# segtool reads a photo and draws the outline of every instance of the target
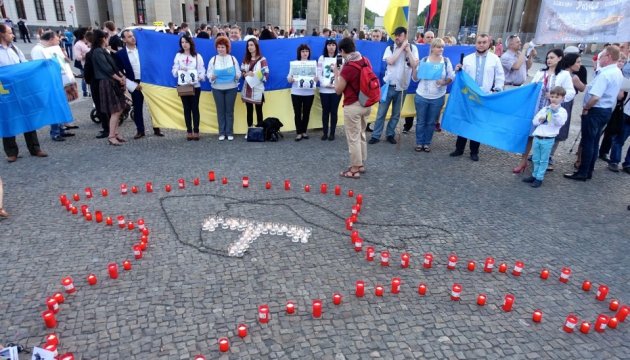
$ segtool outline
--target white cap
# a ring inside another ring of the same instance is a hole
[[[574,53],[577,54],[580,52],[578,48],[575,46],[569,46],[564,49],[564,54]]]

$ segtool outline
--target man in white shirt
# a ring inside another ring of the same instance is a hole
[[[476,52],[463,58],[463,64],[458,64],[456,70],[463,69],[468,75],[472,77],[482,90],[487,93],[502,91],[504,86],[504,73],[502,64],[498,56],[488,51],[490,46],[490,37],[486,34],[479,34],[476,39],[475,48],[476,46]],[[463,155],[468,139],[458,135],[456,146],[456,150],[449,154],[453,157]],[[480,143],[470,139],[470,157],[474,162],[479,160],[478,154]]]
[[[598,157],[599,141],[603,130],[610,118],[616,103],[623,79],[623,75],[617,64],[620,54],[620,50],[618,46],[611,45],[606,47],[600,54],[598,61],[601,67],[594,79],[586,88],[583,105],[581,134],[582,138],[581,142],[582,148],[581,162],[578,170],[574,173],[563,174],[565,178],[580,181],[585,181],[592,178],[595,163]]]
[[[400,113],[404,100],[405,94],[410,82],[412,69],[417,66],[419,57],[417,47],[409,43],[407,39],[407,29],[404,27],[399,27],[394,30],[395,39],[394,44],[386,48],[382,59],[387,62],[387,67],[385,75],[383,79],[388,85],[387,93],[384,101],[379,102],[379,106],[373,132],[371,138],[368,142],[370,144],[378,143],[384,127],[385,117],[391,103],[392,105],[391,117],[387,126],[386,133],[386,138],[389,143],[396,144],[395,135],[396,127],[400,117]]]

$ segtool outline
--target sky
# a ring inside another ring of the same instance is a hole
[[[365,7],[376,13],[381,16],[384,16],[386,10],[390,2],[386,0],[365,0]],[[430,3],[430,0],[419,0],[419,13]]]

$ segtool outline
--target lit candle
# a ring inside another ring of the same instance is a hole
[[[165,187],[165,191],[167,192],[171,192],[172,188],[173,187],[169,184],[166,184]]]
[[[145,225],[145,228],[142,229],[141,233],[144,235],[148,236],[150,232],[149,227],[148,229]]]
[[[494,258],[490,257],[487,257],[484,264],[484,272],[490,273],[493,271],[494,263]]]
[[[618,324],[618,319],[615,317],[611,317],[608,322],[607,326],[612,329],[616,329]]]
[[[71,353],[66,353],[64,354],[59,356],[58,360],[74,360],[75,358],[73,354]]]
[[[372,261],[374,260],[375,256],[375,250],[373,246],[368,246],[366,249],[366,260],[371,262]]]
[[[482,306],[484,306],[486,302],[486,295],[484,294],[479,294],[477,298],[477,305]]]
[[[206,360],[206,359],[203,355],[199,354],[195,356],[194,359],[195,360]]]
[[[81,205],[81,211],[83,216],[85,216],[85,215],[89,210],[89,209],[87,205]]]
[[[353,197],[354,195],[354,194],[353,190],[349,190],[348,193],[348,197]]]
[[[74,195],[73,193],[73,200],[75,201],[79,201],[80,199],[80,198],[79,194],[75,193]]]
[[[287,314],[294,314],[295,310],[295,305],[292,301],[288,301],[286,305],[286,310]]]
[[[342,301],[342,295],[339,293],[334,293],[333,296],[333,304],[336,305],[340,305]]]
[[[309,191],[310,193],[310,186],[311,185],[308,184],[304,185],[304,191],[308,193]]]
[[[147,242],[145,241],[140,241],[139,246],[141,251],[145,251],[147,247]]]
[[[335,185],[334,192],[336,196],[340,196],[341,194],[341,187],[339,185]]]
[[[619,307],[619,301],[617,299],[613,299],[610,301],[609,308],[612,311],[617,311]]]
[[[137,194],[139,191],[138,187],[134,185],[131,189],[132,193]]]
[[[607,296],[609,290],[607,286],[602,284],[598,288],[598,290],[596,294],[596,299],[599,301],[604,301]]]
[[[571,269],[567,267],[563,267],[561,271],[561,274],[559,280],[561,282],[566,283],[570,280],[569,279],[571,273]]]
[[[227,352],[229,349],[229,343],[228,339],[224,337],[225,338],[221,338],[218,340],[219,346],[219,350],[222,352]]]
[[[520,276],[522,272],[524,267],[524,263],[521,261],[516,261],[513,269],[512,274],[514,276]]]
[[[53,294],[53,298],[57,301],[58,304],[63,304],[65,300],[65,299],[62,293],[61,292],[57,292]]]
[[[267,181],[265,184],[265,188],[268,190],[270,190],[272,185],[271,181]]]
[[[55,334],[50,334],[46,336],[45,340],[45,344],[48,345],[52,344],[53,345],[57,345],[59,344],[59,340],[57,335]]]
[[[365,286],[363,281],[359,280],[357,281],[356,282],[355,295],[358,297],[363,297],[364,295]]]
[[[580,326],[580,332],[584,334],[588,334],[590,330],[590,326],[591,327],[589,322],[584,321]]]
[[[126,271],[128,271],[132,269],[132,264],[129,260],[125,260],[124,262],[123,260],[123,269]]]
[[[458,259],[456,255],[453,254],[449,256],[447,265],[447,269],[450,270],[454,270],[456,266],[457,262]]]
[[[499,266],[499,272],[504,273],[507,271],[507,264],[505,263],[501,263]]]
[[[242,338],[246,337],[248,333],[248,329],[246,325],[244,324],[239,324],[237,328],[238,336]]]
[[[423,296],[426,295],[427,288],[426,284],[422,283],[420,283],[418,287],[418,291],[419,295]]]
[[[462,286],[459,284],[455,283],[454,285],[453,283],[451,294],[451,300],[454,301],[459,301],[461,296]]]
[[[472,272],[476,269],[475,268],[476,265],[474,261],[469,261],[467,267],[468,271]]]
[[[74,206],[71,207],[71,212],[73,215],[77,215],[78,213],[78,209]]]
[[[193,179],[193,182],[194,186],[199,186],[200,184],[200,179],[197,177]]]
[[[363,195],[361,194],[357,194],[356,199],[357,204],[362,204],[363,200]]]
[[[57,358],[58,356],[57,345],[52,344],[48,344],[44,346],[44,350],[46,350],[52,352],[54,357]]]
[[[243,178],[242,176],[242,187],[244,188],[248,188],[249,186],[249,178],[248,176],[244,176]]]
[[[120,190],[121,188],[121,193],[122,195],[126,195],[128,192],[128,188],[126,184],[124,182],[122,185],[121,183]]]
[[[288,191],[291,189],[291,184],[290,179],[289,181],[288,179],[284,181],[284,188],[287,192]]]
[[[113,221],[111,217],[107,216],[109,217],[106,217],[106,224],[107,226],[111,226],[113,225]]]
[[[312,314],[313,318],[320,318],[322,315],[322,302],[320,299],[316,299],[312,301]]]
[[[534,311],[533,314],[532,318],[533,322],[540,323],[542,320],[542,315],[543,315],[541,310],[538,309]]]
[[[541,279],[546,280],[548,279],[549,275],[549,270],[545,269],[544,268],[541,272],[540,277]]]
[[[128,230],[133,230],[135,227],[134,223],[132,221],[128,221],[128,222],[127,226]]]
[[[51,310],[47,310],[43,312],[42,313],[42,317],[47,328],[52,328],[56,327],[57,323],[54,313],[55,312],[49,311]]]
[[[578,318],[577,316],[573,314],[569,314],[567,317],[563,326],[563,330],[568,333],[572,333],[578,322]]]
[[[406,253],[401,254],[401,267],[404,268],[408,268],[410,263],[410,256],[409,254],[405,252]]]
[[[327,192],[327,185],[326,183],[322,183],[320,186],[320,191],[322,194],[326,194]]]
[[[512,310],[515,298],[514,295],[510,294],[506,294],[504,298],[504,302],[502,308],[505,312],[509,312]]]
[[[431,253],[425,253],[424,258],[423,267],[428,269],[432,267],[432,262],[433,258]]]
[[[356,252],[358,252],[362,251],[362,248],[363,242],[361,238],[356,238],[354,242],[354,248]]]
[[[383,296],[384,290],[384,288],[380,285],[376,285],[375,290],[375,294],[378,298],[379,297]]]
[[[222,184],[224,185],[228,184],[228,178],[226,177],[222,177]]]
[[[400,292],[401,280],[399,277],[393,277],[391,283],[391,293],[393,294],[397,294]]]
[[[587,280],[585,280],[582,285],[582,290],[585,291],[590,291],[592,286],[591,282]]]
[[[63,194],[59,196],[59,199],[62,206],[66,206],[67,200],[68,202],[66,194]]]
[[[106,189],[102,189],[101,192],[102,197],[107,197],[108,195],[108,190]]]
[[[132,248],[134,255],[135,259],[141,259],[142,257],[142,251],[139,245],[134,245]]]
[[[209,171],[208,174],[208,180],[211,182],[215,181],[215,172],[213,171]]]
[[[62,279],[61,284],[64,286],[66,293],[71,294],[69,293],[73,293],[77,290],[76,289],[73,283],[73,279],[69,276]]]
[[[87,276],[87,280],[88,284],[92,286],[97,284],[97,278],[95,274],[90,274]]]
[[[118,277],[118,267],[116,263],[109,263],[108,266],[108,271],[110,278],[115,279],[119,278]]]
[[[86,187],[84,191],[85,191],[86,198],[90,199],[94,196],[93,195],[92,191],[90,187]]]
[[[269,307],[265,304],[259,306],[258,311],[258,318],[260,323],[268,323],[270,319]]]
[[[609,321],[609,317],[603,314],[599,314],[595,324],[595,331],[600,333],[604,332],[606,328]]]
[[[85,220],[89,222],[92,221],[93,217],[91,213],[89,212],[88,211],[85,215]]]
[[[97,223],[101,223],[103,220],[103,216],[102,211],[97,210],[96,212],[95,210],[95,219]]]
[[[618,320],[620,322],[625,322],[626,319],[630,313],[630,307],[629,307],[626,305],[622,305],[620,309],[618,311],[615,316]]]
[[[185,183],[186,185],[185,179],[181,178],[179,179],[178,180],[178,185],[179,189],[185,189]]]
[[[153,191],[153,187],[152,182],[146,182],[145,186],[147,194],[148,193],[152,193]]]
[[[381,266],[389,266],[389,258],[390,256],[389,251],[382,251],[381,254]]]
[[[347,218],[345,222],[346,226],[346,230],[352,230],[353,226],[353,222],[352,222],[351,218]]]
[[[58,303],[54,297],[48,297],[46,301],[46,304],[48,308],[48,310],[52,311],[55,314],[59,312],[59,307]]]

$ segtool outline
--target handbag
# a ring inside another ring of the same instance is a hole
[[[195,90],[193,85],[191,84],[188,84],[184,85],[177,85],[176,89],[177,89],[178,96],[182,97],[187,96],[194,96],[195,94]]]
[[[254,127],[252,128],[248,128],[247,137],[247,142],[263,142],[265,141],[264,136],[264,129],[259,127]]]

